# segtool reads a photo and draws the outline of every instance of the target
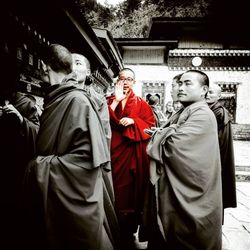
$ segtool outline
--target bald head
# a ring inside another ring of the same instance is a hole
[[[206,96],[206,100],[208,104],[211,104],[216,102],[220,99],[222,90],[221,91],[221,87],[217,84],[213,84],[215,83],[211,84],[210,83],[209,90]]]

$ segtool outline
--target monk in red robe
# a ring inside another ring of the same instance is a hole
[[[144,129],[155,126],[155,120],[153,112],[151,108],[146,101],[135,95],[132,89],[135,82],[135,74],[131,69],[125,68],[119,73],[118,80],[115,87],[115,95],[108,98],[108,102],[110,114],[110,120],[112,132],[111,149],[111,158],[112,172],[115,196],[115,206],[122,233],[124,249],[133,249],[134,245],[133,233],[135,233],[139,224],[141,214],[144,200],[145,186],[148,180],[149,159],[146,153],[146,147],[150,136],[144,133]]]
[[[217,132],[217,123],[214,115],[205,101],[205,96],[208,90],[209,79],[205,73],[195,70],[191,70],[184,73],[180,79],[178,93],[178,97],[184,107],[172,116],[169,121],[158,130],[154,132],[151,140],[147,147],[147,151],[151,158],[150,172],[151,188],[149,194],[150,199],[148,200],[146,210],[152,205],[152,209],[148,214],[148,222],[149,236],[148,249],[153,250],[161,250],[165,249],[176,250],[221,250],[222,244],[222,216],[221,171],[219,146]]]

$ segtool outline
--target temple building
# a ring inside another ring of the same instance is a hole
[[[248,96],[250,92],[250,44],[248,38],[240,33],[230,33],[230,30],[223,28],[217,20],[210,20],[195,18],[177,18],[157,17],[151,19],[150,27],[148,33],[148,38],[144,39],[115,39],[122,55],[125,66],[132,68],[136,73],[137,83],[134,90],[146,100],[148,95],[155,94],[160,97],[160,103],[163,111],[165,111],[165,104],[172,99],[170,93],[172,78],[176,75],[190,69],[196,69],[204,71],[209,77],[211,82],[214,82],[220,85],[223,91],[221,101],[229,111],[233,122],[235,138],[244,139],[250,139],[250,104]]]
[[[92,76],[94,80],[94,85],[97,91],[104,94],[112,83],[114,78],[123,66],[122,58],[114,40],[108,31],[103,35],[98,29],[94,30],[88,23],[73,1],[69,0],[35,0],[37,1],[27,0],[20,1],[14,0],[9,0],[1,9],[0,19],[2,35],[0,44],[8,53],[16,56],[17,69],[19,76],[18,90],[22,92],[30,94],[34,96],[39,104],[42,105],[43,93],[40,87],[40,82],[41,54],[44,48],[49,45],[54,43],[58,43],[65,46],[71,51],[85,55],[90,60]]]

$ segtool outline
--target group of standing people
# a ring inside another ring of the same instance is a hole
[[[181,108],[162,124],[158,126],[151,106],[144,100],[133,93],[133,87],[136,82],[134,70],[126,67],[119,72],[113,95],[106,98],[95,91],[89,80],[91,76],[91,68],[88,59],[83,55],[71,52],[60,44],[51,44],[43,55],[41,71],[45,92],[43,112],[38,120],[33,108],[29,108],[30,114],[16,110],[19,106],[14,107],[11,103],[5,103],[0,110],[8,115],[15,114],[15,126],[7,128],[12,129],[32,147],[29,153],[24,153],[18,157],[28,156],[22,167],[17,170],[11,167],[19,167],[19,160],[10,166],[12,172],[17,171],[19,180],[15,191],[18,214],[23,218],[18,221],[21,226],[15,227],[22,231],[19,241],[29,249],[75,250],[79,249],[98,250],[136,250],[134,233],[139,232],[139,240],[148,242],[147,249],[158,250],[165,249],[180,250],[221,249],[221,228],[223,221],[223,208],[236,206],[233,159],[226,160],[232,146],[224,140],[229,141],[230,121],[224,108],[218,104],[219,92],[216,98],[209,86],[209,80],[206,74],[200,71],[191,70],[181,74],[172,86],[172,99],[181,103]],[[11,210],[6,220],[6,225],[15,211]],[[0,127],[5,114],[0,113]],[[11,207],[6,198],[5,208]],[[218,134],[221,139],[219,145]],[[214,112],[219,115],[215,117]],[[12,234],[8,231],[10,238]]]

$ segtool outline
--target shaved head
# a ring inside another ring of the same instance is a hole
[[[221,91],[221,87],[217,84],[213,83],[211,84],[210,84],[208,92],[206,96],[206,100],[208,104],[211,104],[218,101],[220,99],[222,90]]]
[[[86,57],[82,55],[77,53],[73,53],[72,55],[73,63],[73,72],[76,74],[78,82],[78,86],[81,88],[84,86],[86,78],[91,74],[90,66],[90,62],[89,61]]]
[[[218,93],[219,94],[221,94],[221,88],[218,84],[214,84],[214,83],[210,85],[209,90],[212,89]]]

